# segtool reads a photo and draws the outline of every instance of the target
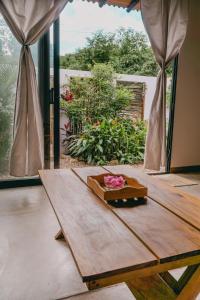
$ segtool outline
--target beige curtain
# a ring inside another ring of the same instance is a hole
[[[29,45],[34,44],[58,17],[68,0],[0,0],[0,10],[11,30],[16,38],[22,46],[19,63],[19,69],[16,93],[16,98],[14,122],[14,139],[11,152],[10,169],[10,175],[17,176],[36,175],[39,169],[43,168],[43,162],[44,158],[43,151],[43,125],[37,87],[36,76],[35,69]]]
[[[144,24],[149,37],[150,41],[156,60],[160,67],[160,70],[158,76],[156,89],[151,109],[146,142],[145,157],[145,161],[144,165],[146,169],[159,170],[161,166],[165,166],[166,162],[166,68],[179,52],[185,38],[187,29],[189,9],[189,0],[141,0],[141,10]]]

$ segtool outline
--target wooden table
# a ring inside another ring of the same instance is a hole
[[[127,284],[121,283],[123,284],[120,284],[104,288],[79,294],[78,295],[70,296],[66,298],[62,299],[63,300],[118,300],[116,299],[123,300],[135,300],[135,298],[130,291],[126,285]]]
[[[195,298],[200,290],[200,199],[167,185],[156,179],[130,166],[109,166],[104,168],[100,167],[77,168],[70,170],[43,170],[39,172],[42,181],[56,215],[61,228],[56,238],[64,237],[68,243],[83,281],[87,283],[89,290],[122,282],[126,282],[138,299],[186,299],[190,300]],[[148,204],[132,208],[113,208],[97,197],[87,186],[87,176],[100,174],[105,172],[118,173],[137,178],[144,185],[148,187]],[[177,282],[168,271],[180,267],[187,267],[185,272]],[[164,297],[156,297],[155,287]]]

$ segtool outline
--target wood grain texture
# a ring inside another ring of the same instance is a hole
[[[187,222],[191,224],[195,227],[200,230],[200,198],[196,197],[185,192],[181,190],[167,185],[160,180],[146,174],[142,171],[134,168],[134,167],[126,165],[121,166],[105,166],[106,170],[108,170],[113,173],[118,173],[119,171],[123,173],[128,176],[132,176],[138,178],[139,181],[148,188],[148,196],[171,211],[176,214]]]
[[[196,229],[160,205],[149,198],[146,205],[143,205],[131,208],[118,208],[110,207],[121,220],[126,223],[131,230],[139,237],[156,256],[160,259],[161,263],[195,255],[200,254],[200,232]],[[95,175],[105,171],[100,167],[95,167],[93,168],[75,168],[74,171],[87,184],[87,175]]]
[[[87,285],[89,290],[95,289],[101,287],[109,286],[118,283],[131,281],[135,278],[142,278],[147,277],[174,269],[176,269],[187,266],[192,266],[197,264],[200,263],[200,254],[199,256],[191,257],[165,263],[159,264],[142,269],[140,269],[132,271],[111,276],[93,281],[88,282]]]
[[[198,183],[193,180],[188,179],[183,177],[179,175],[173,174],[164,174],[160,175],[155,175],[155,178],[160,179],[171,186],[176,187],[189,186],[198,185]]]
[[[129,288],[135,296],[137,300],[146,300],[144,299],[153,300],[174,300],[176,299],[176,295],[172,290],[162,279],[159,275],[148,276],[150,277],[140,278],[135,278],[134,280],[127,282],[127,284]]]
[[[44,186],[46,190],[53,208],[55,212],[66,240],[68,241],[70,247],[78,268],[82,277],[83,281],[91,280],[151,265],[158,263],[157,259],[142,243],[106,206],[101,200],[97,198],[81,180],[70,170],[43,170],[39,172]]]
[[[131,292],[125,283],[117,285],[104,288],[94,291],[92,291],[69,297],[63,299],[63,300],[67,299],[76,300],[118,300],[116,299],[123,300],[132,300],[136,299]]]
[[[199,266],[196,271],[189,280],[180,293],[176,299],[179,300],[195,300],[198,295],[200,291],[200,266]]]

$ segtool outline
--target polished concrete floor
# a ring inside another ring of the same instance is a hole
[[[59,225],[42,186],[37,187],[21,188],[4,190],[0,190],[0,300],[36,300],[55,299],[87,290],[86,286],[82,283],[70,252],[65,242],[57,241],[53,238],[59,229]]]
[[[58,223],[42,186],[34,187],[0,190],[0,300],[43,300],[56,299],[82,292],[86,290],[86,286],[82,283],[69,249],[66,243],[62,241],[57,241],[53,238],[59,229]],[[198,183],[196,185],[179,187],[182,189],[195,195],[200,197],[200,174],[180,175],[186,178],[193,180]],[[180,276],[182,270],[173,271],[173,275],[176,277]],[[168,185],[171,178],[167,177]],[[173,185],[174,178],[172,178],[171,183]]]

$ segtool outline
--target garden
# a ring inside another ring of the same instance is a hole
[[[141,164],[144,158],[144,154],[146,131],[146,125],[143,120],[130,118],[125,114],[125,110],[130,104],[132,97],[129,90],[123,86],[118,84],[115,77],[115,72],[111,64],[99,63],[92,66],[92,78],[75,78],[71,79],[69,85],[61,96],[61,108],[65,113],[69,120],[62,129],[64,150],[66,157],[70,157],[81,164],[95,165],[116,164]]]

